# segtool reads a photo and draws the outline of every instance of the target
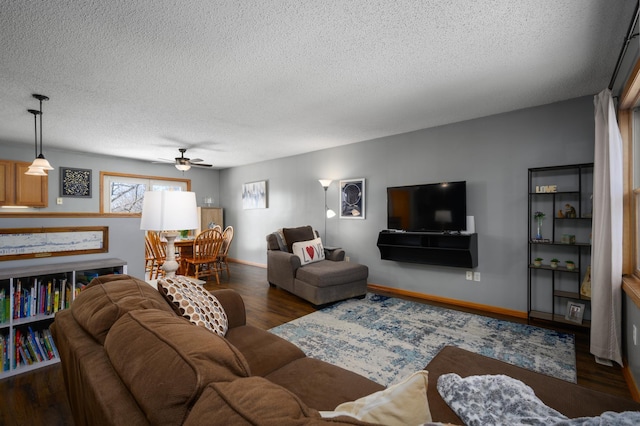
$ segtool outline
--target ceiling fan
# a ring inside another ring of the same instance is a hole
[[[193,167],[209,168],[213,165],[201,163],[205,160],[197,158],[195,159],[191,159],[184,156],[188,148],[179,148],[179,152],[181,153],[181,157],[175,157],[174,160],[160,159],[163,163],[169,162],[174,164],[177,169],[181,171],[186,171]],[[158,163],[157,161],[153,163]]]

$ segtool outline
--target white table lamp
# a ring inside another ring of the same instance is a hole
[[[140,229],[150,231],[160,231],[167,241],[166,259],[162,267],[168,277],[173,277],[179,266],[175,258],[175,250],[174,241],[179,234],[179,230],[190,230],[198,228],[198,223],[196,197],[194,192],[176,191],[147,191],[144,196]]]

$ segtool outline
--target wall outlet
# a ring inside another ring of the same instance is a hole
[[[474,281],[479,281],[477,282],[481,281],[481,276],[480,272],[474,272],[473,277]]]
[[[469,281],[473,280],[473,271],[466,271],[466,280],[470,280]]]
[[[637,346],[637,328],[635,324],[633,324],[633,342],[634,346]]]
[[[349,256],[345,256],[345,262],[350,262],[350,257]]]
[[[59,197],[58,197],[56,201],[58,205],[62,205],[63,203],[63,198]]]

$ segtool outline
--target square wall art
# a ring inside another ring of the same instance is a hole
[[[60,177],[60,197],[74,197],[91,198],[91,169],[70,168],[62,167],[60,169],[61,176]]]
[[[257,182],[245,183],[242,187],[242,201],[243,209],[263,209],[267,207],[267,194],[266,181],[259,181]]]

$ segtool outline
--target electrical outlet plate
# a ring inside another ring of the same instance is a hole
[[[474,272],[473,277],[474,281],[479,281],[477,282],[481,281],[481,276],[480,272]]]
[[[470,280],[469,281],[473,280],[473,271],[467,271],[466,274],[466,280]]]

